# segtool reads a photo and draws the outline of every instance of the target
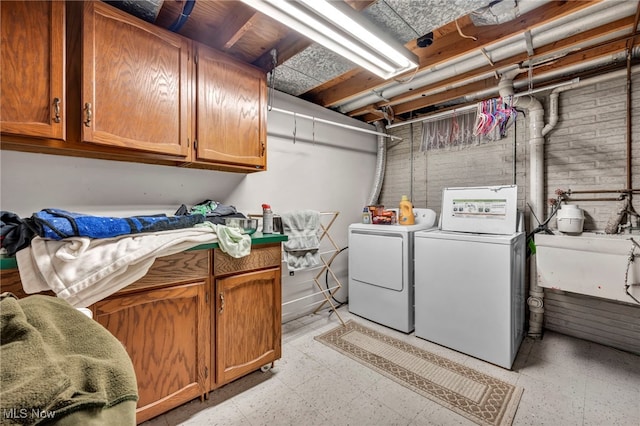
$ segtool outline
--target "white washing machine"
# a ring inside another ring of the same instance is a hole
[[[348,288],[350,312],[375,322],[406,333],[413,331],[414,327],[414,233],[420,230],[435,229],[436,214],[433,210],[415,208],[414,213],[416,218],[415,225],[381,225],[356,223],[349,226],[349,275]]]
[[[419,337],[500,366],[510,370],[524,335],[525,289],[525,238],[517,206],[517,189],[513,187],[450,188],[443,191],[442,211],[439,229],[431,232],[415,232],[415,335]]]

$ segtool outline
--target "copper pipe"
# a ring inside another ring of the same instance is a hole
[[[571,196],[571,194],[592,194],[613,193],[640,193],[640,189],[627,189],[605,190],[572,190],[570,189],[566,191],[560,190],[566,195]]]
[[[626,99],[626,180],[627,188],[631,187],[632,183],[632,140],[631,142],[632,132],[631,114],[632,112],[631,81],[631,49],[627,49],[627,64]]]
[[[631,65],[632,49],[635,44],[635,41],[637,34],[638,23],[640,22],[640,4],[637,5],[632,32],[630,39],[627,42],[627,65],[626,69],[627,73],[626,88],[626,128],[627,162],[626,166],[627,188],[630,188],[632,184],[632,131],[631,114],[632,110],[631,81]]]
[[[621,201],[621,198],[571,198],[566,201],[576,202],[595,201]]]

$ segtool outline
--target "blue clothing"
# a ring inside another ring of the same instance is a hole
[[[163,214],[147,216],[135,216],[126,218],[94,216],[57,209],[44,209],[33,214],[32,218],[38,235],[42,237],[56,240],[76,236],[95,238],[108,238],[123,235],[147,232],[156,232],[175,229],[188,228],[204,221],[204,216],[199,214],[184,216],[167,216]]]

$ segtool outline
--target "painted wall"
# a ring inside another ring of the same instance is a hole
[[[617,190],[626,188],[626,78],[617,78],[612,80],[570,90],[559,95],[559,122],[545,139],[545,199],[554,198],[556,189],[589,190]],[[528,122],[521,113],[515,127],[511,127],[505,139],[459,148],[450,148],[421,152],[420,147],[423,127],[421,123],[391,129],[390,133],[405,138],[402,142],[390,148],[381,199],[385,205],[395,204],[402,194],[412,194],[416,207],[428,207],[440,212],[442,188],[453,186],[469,186],[516,183],[519,187],[519,206],[528,214],[527,202],[529,187],[529,133]],[[545,328],[635,352],[640,351],[640,305],[620,303],[564,292],[545,290]],[[614,197],[618,194],[577,194],[570,198],[585,211],[585,230],[602,231],[610,217],[617,212],[617,202],[597,199]],[[640,181],[640,152],[637,146],[640,139],[640,122],[637,118],[640,110],[640,74],[634,74],[631,81],[632,165],[632,187],[637,189]],[[548,92],[535,95],[545,106],[545,122],[548,122],[549,106]],[[553,218],[549,224],[553,229],[557,223]],[[632,224],[635,228],[639,223],[634,217]],[[640,206],[637,200],[634,205],[637,212]]]
[[[111,161],[7,151],[0,151],[0,208],[26,217],[43,208],[53,207],[99,215],[129,216],[133,214],[174,213],[182,203],[190,206],[206,199],[210,199],[233,205],[244,214],[261,213],[261,203],[270,203],[275,213],[305,209],[340,212],[330,230],[337,248],[347,247],[347,225],[360,220],[362,208],[366,203],[375,170],[376,136],[290,116],[272,110],[268,115],[268,171],[245,175],[233,173]],[[317,292],[316,284],[311,279],[310,273],[296,273],[292,278],[285,269],[283,276],[283,320],[292,319],[309,310],[311,301],[323,300],[320,294],[296,303],[287,302]],[[371,130],[372,126],[276,91],[272,102],[275,107]],[[336,297],[339,301],[346,299],[347,267],[347,249],[336,258],[332,267],[345,287]],[[335,249],[325,237],[321,250],[326,251]]]
[[[305,209],[310,209],[322,212],[340,212],[330,229],[331,240],[325,237],[321,242],[321,250],[325,259],[330,259],[334,251],[348,246],[348,225],[361,220],[362,208],[366,205],[375,173],[377,136],[325,124],[271,110],[268,116],[268,171],[249,175],[234,188],[227,197],[239,210],[260,214],[260,203],[270,203],[275,214]],[[316,294],[319,290],[314,279],[321,271],[316,269],[304,272],[297,272],[291,277],[287,270],[283,270],[283,320],[287,321],[316,308],[323,296]],[[376,130],[371,126],[282,93],[276,92],[273,103],[274,108],[284,109],[326,120],[371,130]],[[344,288],[335,295],[336,303],[347,300],[348,266],[348,248],[335,257],[331,267]],[[336,284],[330,275],[322,274],[317,278],[320,285],[331,288]],[[326,226],[332,215],[322,215],[322,223]]]

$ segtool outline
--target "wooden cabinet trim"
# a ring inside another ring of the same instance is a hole
[[[265,268],[276,267],[281,265],[281,247],[280,243],[272,244],[257,246],[252,246],[250,255],[240,258],[234,258],[226,254],[218,249],[214,249],[214,274],[216,277]]]
[[[178,253],[173,255],[157,258],[145,276],[142,278],[119,291],[118,294],[144,290],[152,288],[178,284],[198,280],[207,279],[210,275],[210,263],[211,250],[193,250]]]

